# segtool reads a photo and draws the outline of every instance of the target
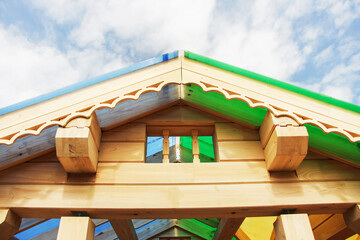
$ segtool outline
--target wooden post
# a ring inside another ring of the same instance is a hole
[[[222,218],[220,222],[214,235],[213,240],[231,240],[241,225],[245,218]]]
[[[139,239],[138,238],[136,234],[134,226],[131,220],[121,219],[111,219],[109,220],[113,228],[119,239],[135,240]]]
[[[352,230],[358,234],[360,234],[360,204],[357,204],[356,206],[344,213],[344,219],[347,226]]]
[[[274,227],[276,238],[278,240],[308,240],[315,239],[313,234],[309,219],[307,214],[288,214],[284,215],[280,215],[278,219],[274,222]]]
[[[67,172],[72,173],[95,173],[97,169],[98,158],[98,154],[101,136],[101,130],[98,124],[95,113],[89,119],[81,118],[76,118],[68,123],[65,128],[59,127],[56,134],[56,152],[59,160]]]
[[[0,212],[0,240],[7,240],[16,233],[19,229],[21,222],[21,218],[16,214],[9,209],[1,209]]]
[[[94,238],[95,228],[94,224],[89,217],[62,217],[61,220],[57,237],[57,240],[93,240]]]
[[[266,166],[269,171],[293,171],[298,167],[307,154],[308,148],[308,136],[307,129],[303,126],[299,126],[293,119],[286,117],[276,117],[269,111],[268,111],[260,129],[260,133],[261,141],[264,151]]]
[[[169,130],[163,130],[163,163],[167,163],[171,162],[169,160]]]
[[[193,154],[193,163],[200,163],[200,159],[199,157],[200,153],[199,149],[198,132],[198,130],[193,130],[191,131],[192,135],[192,146],[193,150],[192,148]]]

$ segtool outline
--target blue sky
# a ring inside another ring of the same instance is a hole
[[[173,50],[184,49],[229,63],[239,67],[287,82],[340,99],[360,105],[360,0],[273,0],[237,1],[233,0],[217,1],[213,0],[181,1],[157,0],[115,1],[75,0],[0,0],[0,69],[1,83],[0,108],[65,86],[73,83],[91,78]]]

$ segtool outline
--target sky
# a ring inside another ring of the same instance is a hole
[[[345,101],[360,105],[360,0],[216,0],[130,0],[126,1],[115,0],[0,0],[0,108],[43,94],[74,83],[95,77],[174,50],[187,50],[212,58],[267,76],[284,81]]]

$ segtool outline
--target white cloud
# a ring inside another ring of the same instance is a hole
[[[35,43],[27,39],[23,29],[17,31],[7,27],[0,27],[0,52],[4,53],[1,60],[6,65],[0,66],[0,73],[12,81],[7,88],[12,101],[7,101],[5,97],[1,97],[2,105],[43,93],[64,85],[89,78],[129,65],[145,56],[150,57],[176,49],[184,49],[227,62],[252,71],[282,80],[290,81],[293,75],[306,67],[306,63],[313,63],[312,56],[318,64],[330,64],[335,67],[318,81],[306,86],[325,92],[335,92],[330,86],[338,86],[339,79],[350,78],[352,83],[357,81],[356,66],[348,60],[360,44],[358,40],[339,37],[355,19],[360,5],[353,1],[323,0],[298,0],[290,1],[278,0],[232,1],[230,5],[227,1],[205,0],[193,1],[143,0],[131,1],[61,0],[57,1],[39,0],[30,1],[38,14],[43,18],[46,31],[44,39]],[[319,22],[307,21],[310,15],[315,13],[321,13],[327,15]],[[57,46],[57,35],[60,28],[64,37],[61,49]],[[330,39],[336,42],[332,47],[322,45],[321,38]],[[16,66],[20,66],[21,71],[12,71]]]
[[[52,89],[53,90],[76,81],[78,77],[78,73],[71,66],[65,55],[49,44],[45,42],[37,44],[31,43],[23,36],[19,30],[12,28],[7,29],[0,25],[0,50],[1,54],[0,63],[0,73],[5,90],[0,95],[0,105],[1,107],[45,93]]]

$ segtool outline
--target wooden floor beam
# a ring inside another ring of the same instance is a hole
[[[61,217],[61,219],[58,233],[57,238],[57,240],[93,240],[94,238],[95,227],[94,224],[89,217]]]
[[[7,240],[18,231],[21,223],[21,219],[19,216],[9,209],[0,209],[0,240]]]
[[[134,226],[132,221],[127,219],[111,219],[108,221],[112,224],[111,225],[116,233],[118,238],[121,239],[133,240],[137,240],[138,238],[136,234]]]
[[[315,240],[312,230],[309,219],[307,214],[287,214],[285,215],[280,215],[278,219],[274,222],[274,227],[276,238],[278,240]]]
[[[213,240],[231,240],[241,225],[245,218],[222,218],[220,222],[214,235]]]

